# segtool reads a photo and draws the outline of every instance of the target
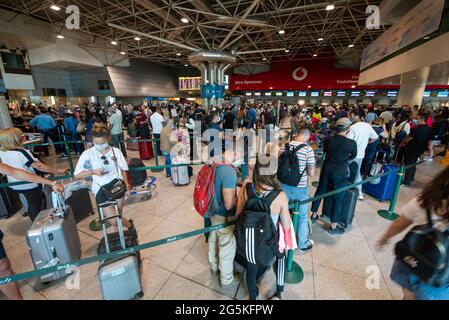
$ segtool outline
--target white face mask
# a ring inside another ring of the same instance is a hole
[[[97,151],[102,152],[110,146],[107,144],[95,144],[94,147],[95,147]]]
[[[232,164],[232,165],[234,168],[238,168],[240,166],[244,163],[243,159],[241,159],[234,161]]]

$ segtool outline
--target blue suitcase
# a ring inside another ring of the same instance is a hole
[[[380,201],[388,201],[392,199],[397,180],[397,174],[396,172],[389,175],[383,176],[379,184],[375,184],[367,183],[363,185],[363,192],[367,193]],[[385,165],[384,169],[384,173],[398,169],[398,165],[390,164],[389,165]]]

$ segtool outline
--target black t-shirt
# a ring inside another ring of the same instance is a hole
[[[355,141],[339,135],[327,137],[324,141],[323,150],[325,154],[325,163],[329,163],[335,165],[340,166],[343,168],[347,168],[349,161],[355,159],[357,155],[357,145]]]
[[[226,114],[224,116],[224,129],[229,129],[233,130],[234,128],[234,121],[236,118],[235,114],[231,112],[226,112]]]
[[[433,139],[433,133],[432,129],[425,124],[422,124],[412,129],[410,133],[410,137],[413,139],[407,144],[407,149],[412,150],[414,150],[420,154],[424,153],[427,150],[429,141]]]

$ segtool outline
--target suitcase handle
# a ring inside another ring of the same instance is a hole
[[[113,201],[104,203],[98,205],[100,218],[100,223],[102,224],[103,234],[104,235],[106,252],[110,254],[110,249],[108,235],[106,227],[105,221],[113,219],[117,219],[118,233],[122,249],[126,249],[125,239],[124,234],[122,220],[122,216],[119,214],[117,202]],[[110,217],[105,218],[103,214],[103,209],[112,205],[113,205],[115,209],[116,214]]]
[[[65,217],[64,216],[67,211],[67,209],[64,198],[62,194],[56,194],[56,212],[57,212],[55,216],[61,217]]]

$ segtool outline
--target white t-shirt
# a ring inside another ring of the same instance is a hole
[[[173,108],[170,110],[171,114],[171,115],[173,118],[178,116],[178,114],[176,108]]]
[[[96,195],[101,187],[109,183],[115,179],[124,179],[120,171],[128,171],[129,169],[126,161],[121,151],[116,148],[110,148],[109,152],[104,156],[93,147],[83,152],[77,164],[75,171],[75,175],[77,175],[83,171],[102,169],[108,173],[102,176],[93,175],[92,192]]]
[[[32,163],[40,161],[27,149],[18,149],[20,150],[8,151],[0,151],[0,158],[2,163],[10,166],[17,169],[21,169],[29,172],[33,174],[36,173],[32,167],[31,168]],[[9,187],[14,190],[28,190],[33,189],[38,187],[39,184],[33,183],[26,184]],[[11,176],[8,176],[8,183],[20,182],[24,180],[17,179]]]
[[[371,126],[370,124],[363,122],[359,122],[352,125],[348,134],[347,133],[347,138],[354,140],[356,142],[358,151],[356,159],[363,159],[365,156],[365,152],[369,142],[369,140],[376,140],[379,138],[378,135]]]
[[[160,134],[162,130],[163,126],[162,121],[163,123],[164,119],[163,116],[156,112],[151,116],[151,118],[150,119],[153,130],[153,134]]]

